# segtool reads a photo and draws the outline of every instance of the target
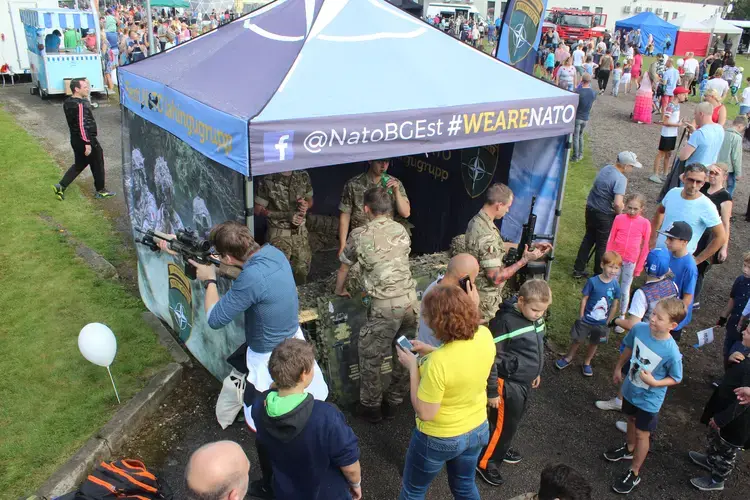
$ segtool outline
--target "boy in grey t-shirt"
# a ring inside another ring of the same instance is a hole
[[[624,196],[627,185],[626,174],[630,173],[633,168],[642,168],[634,152],[625,151],[619,153],[615,164],[606,166],[600,170],[588,195],[585,216],[585,222],[586,232],[580,246],[573,270],[573,277],[578,278],[586,276],[586,269],[592,248],[595,248],[595,256],[594,271],[598,276],[602,271],[600,263],[605,250],[611,227],[615,216],[621,212],[624,206]]]

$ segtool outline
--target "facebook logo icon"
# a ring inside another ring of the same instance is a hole
[[[276,162],[294,159],[293,140],[295,131],[270,132],[264,134],[264,160],[267,162]]]

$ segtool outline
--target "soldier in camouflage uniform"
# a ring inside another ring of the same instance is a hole
[[[418,317],[418,305],[416,291],[409,264],[410,238],[403,226],[390,218],[392,201],[385,188],[376,187],[366,190],[364,197],[364,208],[369,220],[366,224],[352,231],[340,256],[341,266],[336,281],[336,294],[343,296],[350,296],[344,287],[350,266],[356,263],[360,264],[365,291],[371,299],[368,312],[368,322],[359,333],[358,346],[360,377],[360,397],[359,414],[373,423],[395,417],[395,407],[402,403],[408,387],[409,374],[406,368],[398,362],[394,340],[402,335],[414,339]],[[381,368],[384,357],[392,355],[392,368],[391,381],[384,397],[381,379]]]
[[[465,234],[466,244],[466,251],[476,258],[480,266],[480,272],[476,280],[476,285],[480,298],[480,312],[483,323],[488,323],[495,316],[502,300],[501,295],[502,288],[505,282],[530,261],[537,260],[551,250],[552,246],[547,243],[537,243],[533,252],[525,248],[522,258],[512,266],[504,267],[503,260],[505,253],[505,247],[495,220],[501,219],[509,210],[513,201],[513,192],[503,184],[497,183],[488,188],[486,201],[482,208],[470,221]]]
[[[367,172],[361,174],[348,180],[344,186],[339,208],[340,212],[339,223],[339,255],[346,245],[349,231],[365,225],[368,221],[364,208],[364,194],[368,189],[379,186],[386,188],[392,204],[392,213],[396,221],[401,223],[407,230],[409,236],[412,225],[406,219],[410,214],[410,204],[403,184],[396,178],[386,174],[389,164],[389,160],[371,160]]]
[[[297,286],[306,283],[312,256],[305,221],[307,211],[312,205],[313,190],[309,175],[306,171],[302,170],[266,175],[260,182],[255,198],[255,214],[266,216],[268,224],[266,241],[282,251],[290,262]]]

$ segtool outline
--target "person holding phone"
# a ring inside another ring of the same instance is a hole
[[[415,351],[426,357],[419,364],[415,354],[401,347],[397,347],[398,360],[409,373],[411,402],[416,414],[416,424],[406,456],[400,500],[423,499],[432,481],[447,464],[449,486],[454,498],[464,500],[479,500],[479,494],[475,480],[475,470],[481,449],[489,443],[489,429],[486,410],[486,382],[493,363],[495,350],[492,335],[487,327],[479,325],[478,294],[471,281],[467,281],[467,292],[455,286],[437,285],[422,299],[422,316],[442,345],[437,348],[417,341],[413,342]]]
[[[445,274],[439,277],[424,290],[425,295],[438,285],[456,286],[467,292],[468,282],[474,283],[479,273],[479,263],[472,255],[465,253],[455,255],[449,262]],[[427,324],[420,312],[417,340],[423,343],[434,347],[438,347],[442,344],[436,339],[432,330]]]

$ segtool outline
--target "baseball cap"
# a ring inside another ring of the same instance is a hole
[[[628,151],[624,151],[619,153],[617,159],[617,163],[624,165],[628,165],[632,166],[636,168],[642,168],[642,164],[637,161],[637,157],[635,153]]]
[[[646,257],[645,266],[646,271],[649,276],[658,277],[664,276],[669,270],[670,259],[671,257],[669,251],[664,248],[653,248]]]
[[[673,92],[674,95],[684,94],[688,94],[689,92],[690,91],[686,88],[681,86],[679,86],[675,88]]]
[[[671,224],[665,231],[658,231],[658,233],[669,237],[681,240],[688,241],[692,239],[693,232],[691,226],[687,223],[683,221],[676,221]]]

